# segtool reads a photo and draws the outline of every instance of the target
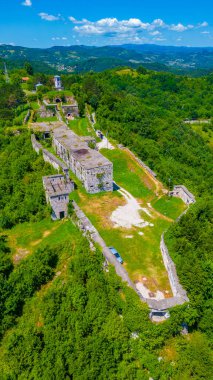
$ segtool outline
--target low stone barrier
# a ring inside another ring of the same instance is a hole
[[[24,119],[24,124],[25,124],[29,121],[31,113],[31,112],[29,109]]]
[[[140,159],[129,149],[127,148],[122,148],[124,149],[130,153],[135,159],[139,164],[141,166],[149,172],[152,176],[152,177],[156,178],[157,176],[157,174],[152,170]]]
[[[175,265],[169,254],[168,249],[165,243],[164,238],[164,234],[162,234],[160,246],[163,259],[166,270],[167,270],[170,283],[171,287],[174,297],[178,297],[182,299],[183,299],[184,302],[188,302],[189,300],[186,292],[183,288],[179,281],[177,274]]]
[[[40,150],[43,150],[43,148],[41,144],[37,141],[35,136],[33,133],[31,136],[31,141],[33,149],[35,150],[38,155],[40,152]]]
[[[196,202],[196,200],[193,194],[183,185],[175,185],[173,190],[169,192],[169,195],[172,196],[181,198],[186,205],[189,205]]]
[[[189,301],[186,292],[181,285],[178,278],[176,271],[175,265],[172,260],[169,254],[166,246],[164,240],[164,235],[162,235],[161,242],[160,246],[165,267],[167,271],[173,294],[173,297],[168,298],[159,300],[151,299],[144,298],[140,292],[136,288],[135,284],[131,280],[126,270],[116,259],[107,246],[105,242],[100,235],[97,230],[83,212],[74,200],[73,202],[74,210],[78,220],[78,225],[80,229],[84,232],[86,236],[101,247],[103,255],[107,261],[114,266],[117,274],[121,277],[123,281],[127,282],[130,287],[135,291],[143,302],[146,302],[150,309],[160,310],[166,310],[175,306],[183,304]]]
[[[60,168],[67,177],[69,174],[69,170],[67,166],[62,162],[53,154],[47,150],[43,148],[43,147],[36,139],[35,135],[33,133],[31,136],[31,140],[33,148],[39,155],[40,151],[42,152],[44,161],[50,163],[56,170],[60,171]]]
[[[127,282],[129,286],[135,290],[138,293],[134,284],[129,277],[129,276],[127,272],[124,267],[120,264],[107,246],[105,242],[100,235],[97,230],[92,224],[81,209],[80,208],[75,201],[73,201],[73,205],[74,207],[75,213],[78,219],[78,225],[80,229],[84,232],[86,236],[90,235],[89,236],[93,242],[98,244],[101,247],[103,255],[107,261],[108,262],[114,266],[117,274],[121,277],[123,281]]]

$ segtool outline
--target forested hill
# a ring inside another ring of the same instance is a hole
[[[195,79],[163,73],[156,73],[147,71],[141,68],[136,71],[128,69],[109,71],[99,74],[88,74],[77,79],[81,83],[76,83],[71,86],[79,101],[80,106],[88,103],[95,109],[100,129],[108,133],[110,137],[130,147],[154,170],[158,173],[164,183],[168,185],[183,183],[197,195],[208,194],[211,190],[211,184],[213,180],[211,169],[212,159],[212,134],[212,123],[206,125],[206,135],[203,130],[206,140],[194,130],[192,125],[185,123],[189,119],[206,119],[210,121],[213,115],[212,105],[213,99],[212,90],[213,76]],[[65,80],[69,81],[68,76]]]
[[[91,70],[98,72],[107,69],[120,66],[126,66],[137,67],[140,65],[152,70],[163,71],[161,70],[194,75],[204,74],[211,71],[213,67],[213,48],[194,48],[150,45],[134,45],[112,46],[94,47],[96,46],[68,46],[70,47],[56,46],[47,49],[29,48],[17,46],[0,45],[0,58],[8,60],[8,67],[22,67],[25,61],[30,61],[36,70],[48,73],[53,73],[53,70],[60,72],[86,72]]]
[[[142,69],[135,71],[126,69],[110,71],[99,74],[88,74],[78,79],[79,82],[71,86],[81,104],[88,103],[95,109],[98,124],[97,128],[103,130],[111,138],[127,146],[132,150],[155,171],[167,187],[171,189],[175,184],[184,184],[196,196],[196,204],[166,233],[166,241],[172,256],[177,266],[177,270],[183,285],[187,289],[190,301],[190,311],[187,320],[188,324],[208,332],[209,336],[212,317],[212,254],[213,218],[212,213],[213,153],[213,126],[212,122],[213,112],[212,106],[213,102],[212,88],[213,76],[195,79],[163,73],[148,72]],[[199,125],[193,123],[193,119],[205,119],[206,123]],[[192,124],[185,122],[192,119]]]
[[[170,318],[163,323],[157,324],[151,322],[148,316],[149,310],[133,290],[127,287],[116,274],[113,267],[109,266],[109,271],[103,270],[103,258],[99,250],[91,251],[88,243],[76,226],[73,219],[51,222],[42,186],[42,175],[53,174],[54,169],[33,151],[28,127],[22,123],[29,109],[35,110],[44,96],[54,96],[52,77],[34,72],[27,64],[24,70],[9,72],[11,82],[6,84],[4,76],[0,76],[0,145],[0,301],[0,380],[23,379],[127,380],[131,379],[180,380],[203,380],[212,378],[212,326],[213,322],[212,297],[212,238],[213,234],[212,175],[213,160],[212,153],[213,136],[212,125],[213,79],[212,75],[196,79],[164,73],[150,72],[141,67],[137,70],[127,69],[80,75],[72,74],[62,76],[63,86],[78,99],[81,116],[85,115],[85,109],[96,113],[97,123],[96,128],[106,132],[114,144],[121,143],[128,146],[152,168],[168,188],[178,183],[186,185],[196,198],[196,202],[185,215],[170,228],[165,236],[169,251],[175,261],[179,277],[189,297],[189,303],[170,309]],[[206,123],[196,124],[185,123],[186,119],[205,119]],[[36,93],[31,91],[40,79],[43,84]],[[183,323],[188,325],[189,335],[181,334]],[[28,83],[20,83],[22,77],[28,75]]]

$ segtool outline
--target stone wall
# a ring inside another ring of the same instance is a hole
[[[50,164],[58,171],[62,170],[63,173],[68,177],[69,177],[69,168],[62,162],[60,160],[47,150],[43,148],[43,147],[36,139],[35,135],[33,134],[31,135],[31,139],[32,145],[34,150],[39,154],[41,150],[43,157],[44,161],[49,163]]]
[[[43,148],[41,144],[37,141],[35,136],[33,133],[31,136],[31,141],[33,149],[35,150],[38,155],[42,149],[43,151]]]
[[[44,106],[41,106],[39,110],[36,111],[36,114],[40,116],[42,118],[49,118],[55,116],[56,112],[56,109],[49,109]]]
[[[84,183],[86,191],[90,193],[97,193],[101,191],[113,191],[113,177],[112,164],[104,166],[102,166],[99,168],[94,168],[87,170],[86,169]]]
[[[97,193],[101,191],[113,191],[113,167],[112,163],[107,164],[89,168],[82,165],[78,158],[62,145],[53,135],[53,145],[57,153],[66,164],[83,184],[87,192],[92,194]],[[88,148],[88,152],[94,153],[92,149]]]
[[[68,114],[74,116],[74,117],[78,117],[79,116],[79,112],[78,107],[77,105],[63,105],[61,106],[63,114],[66,116],[68,116]]]
[[[195,203],[196,200],[195,199],[194,195],[188,191],[188,190],[185,186],[181,185],[176,185],[173,190],[168,194],[171,196],[178,197],[182,199],[184,203],[188,205],[189,204]]]
[[[128,151],[135,159],[139,164],[141,166],[145,169],[155,178],[157,177],[157,174],[152,170],[140,159],[130,150],[127,148],[122,148]]]
[[[31,113],[31,109],[30,111],[29,109],[24,119],[24,124],[27,124],[28,120],[29,121]]]
[[[171,288],[173,293],[174,297],[179,297],[183,299],[186,303],[188,300],[187,294],[186,292],[183,288],[179,281],[177,274],[175,265],[169,254],[167,247],[164,240],[164,233],[161,238],[161,241],[160,246],[163,259],[166,270],[167,270]]]
[[[121,277],[123,281],[127,282],[127,284],[137,292],[137,291],[134,284],[129,277],[128,273],[127,272],[124,267],[120,264],[107,246],[105,242],[100,235],[96,229],[89,220],[84,213],[74,201],[73,202],[74,209],[78,220],[78,225],[79,227],[84,233],[88,239],[88,240],[92,241],[100,246],[102,250],[103,256],[105,257],[106,261],[113,265],[117,274],[117,275]]]
[[[84,232],[88,239],[96,243],[101,247],[103,255],[107,261],[115,267],[116,273],[120,276],[123,281],[127,282],[130,287],[137,293],[142,302],[146,302],[150,309],[158,311],[164,311],[171,308],[189,301],[188,297],[186,292],[180,284],[177,275],[175,266],[169,254],[166,246],[164,240],[164,236],[162,235],[160,248],[161,248],[162,255],[166,269],[167,270],[173,294],[173,297],[168,298],[159,300],[151,299],[144,298],[140,292],[136,288],[134,283],[130,279],[128,274],[124,267],[118,262],[107,246],[105,242],[90,221],[76,203],[73,201],[74,208],[76,215],[78,219],[78,225],[80,229]]]

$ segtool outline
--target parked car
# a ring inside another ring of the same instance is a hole
[[[114,247],[109,247],[109,248],[111,252],[121,264],[123,264],[123,260],[119,253],[117,251]]]

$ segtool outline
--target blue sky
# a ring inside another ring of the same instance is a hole
[[[75,44],[98,45],[96,46],[129,43],[152,43],[162,45],[213,46],[213,0],[128,0],[75,0],[0,0],[1,5],[0,20],[0,43],[19,45],[31,47],[47,47],[57,45],[62,45],[66,46]]]

